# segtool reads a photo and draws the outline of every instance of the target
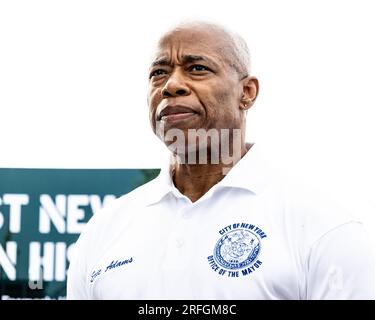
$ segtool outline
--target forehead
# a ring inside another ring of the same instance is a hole
[[[228,47],[231,45],[224,35],[211,30],[193,29],[177,29],[168,33],[159,41],[155,55],[155,59],[163,57],[168,59],[179,58],[182,56],[187,54],[199,56],[205,56],[222,62],[228,58]]]

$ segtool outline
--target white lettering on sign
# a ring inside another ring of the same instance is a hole
[[[71,234],[76,233],[80,233],[85,225],[82,221],[85,216],[85,210],[81,208],[89,205],[89,195],[69,195],[67,201],[68,205],[67,226],[67,233]]]
[[[90,200],[90,204],[93,214],[97,213],[100,210],[111,202],[117,198],[113,195],[105,195],[103,198],[103,203],[100,199],[100,196],[98,195],[91,195],[89,196]]]
[[[12,233],[19,233],[21,230],[21,216],[22,206],[29,204],[29,196],[26,194],[3,194],[2,202],[0,197],[0,205],[9,205],[9,231]],[[4,222],[4,218],[2,213],[0,211],[0,229]]]
[[[66,275],[66,271],[67,267],[66,260],[67,256],[66,251],[66,243],[62,242],[57,242],[55,248],[55,280],[58,281],[65,281]]]
[[[16,280],[16,270],[17,248],[17,243],[13,241],[7,241],[5,247],[6,247],[5,251],[1,244],[0,245],[0,267],[3,269],[9,280],[13,281]]]
[[[39,231],[42,233],[50,233],[51,221],[52,221],[55,227],[59,233],[65,233],[65,227],[66,205],[66,195],[57,195],[55,203],[48,194],[41,194],[40,197],[39,223]]]
[[[38,242],[31,242],[29,249],[29,281],[37,281],[41,279],[45,281],[65,281],[66,279],[67,268],[70,255],[71,247],[74,247],[74,243],[67,247],[66,242],[45,242],[43,245]]]
[[[47,194],[42,194],[40,197],[39,222],[39,233],[49,233],[51,229],[51,223],[59,233],[79,234],[82,230],[86,223],[82,221],[85,217],[86,210],[91,208],[91,212],[94,214],[107,204],[115,199],[114,195],[105,195],[102,202],[99,195],[56,195],[55,201]]]

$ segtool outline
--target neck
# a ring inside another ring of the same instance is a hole
[[[246,153],[250,149],[251,145],[247,145],[243,144],[241,147],[241,156],[237,159],[233,158],[233,161],[228,164],[220,159],[219,163],[215,164],[208,163],[206,164],[192,164],[180,163],[175,155],[175,159],[173,180],[176,187],[180,192],[186,196],[193,202],[197,201],[200,198],[217,183],[222,180],[229,171]]]

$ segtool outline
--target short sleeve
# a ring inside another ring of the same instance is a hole
[[[314,243],[311,248],[307,263],[307,290],[306,295],[307,299],[318,300],[328,299],[335,300],[348,299],[352,300],[371,299],[375,299],[375,251],[368,235],[363,225],[357,222],[350,222],[341,225],[327,232]]]

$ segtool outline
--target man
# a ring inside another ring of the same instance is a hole
[[[162,37],[150,68],[148,100],[152,129],[172,152],[172,161],[155,180],[120,198],[91,219],[76,245],[75,257],[71,262],[68,277],[68,298],[75,299],[350,299],[375,298],[375,268],[372,251],[362,225],[327,203],[321,196],[307,192],[299,184],[287,183],[267,166],[259,154],[258,146],[245,143],[246,112],[254,103],[258,93],[258,80],[250,74],[248,49],[243,39],[218,26],[206,23],[181,24]]]

